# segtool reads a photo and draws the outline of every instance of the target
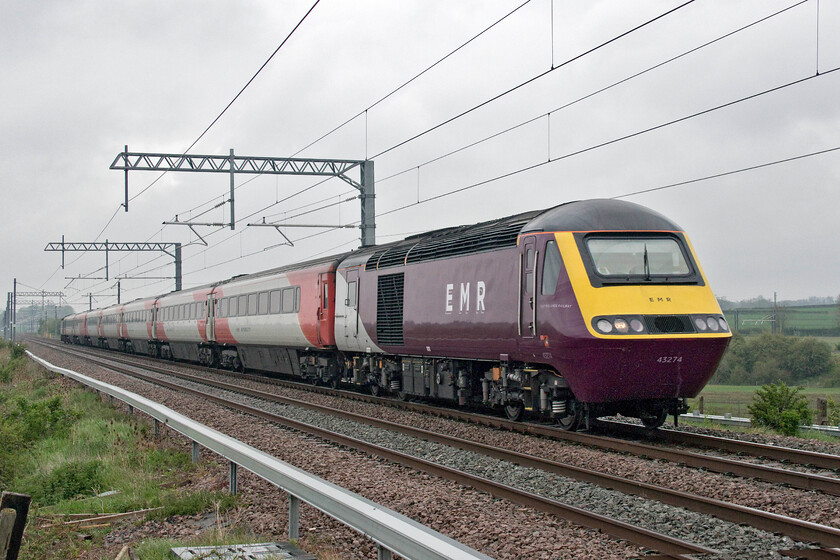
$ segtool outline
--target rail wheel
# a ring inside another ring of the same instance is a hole
[[[556,419],[557,426],[564,431],[575,431],[580,427],[583,416],[583,409],[579,406],[575,406],[566,416],[558,417]]]
[[[661,427],[664,423],[668,414],[665,407],[660,407],[662,408],[646,411],[639,416],[644,426],[648,429],[652,430]]]
[[[504,409],[505,415],[509,420],[514,421],[518,421],[522,418],[524,411],[524,404],[520,401],[511,401],[504,405]]]
[[[371,395],[376,396],[376,397],[380,396],[381,390],[380,386],[379,385],[375,383],[371,383],[369,386]]]

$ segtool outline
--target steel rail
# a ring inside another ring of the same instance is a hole
[[[800,541],[818,543],[826,547],[840,546],[840,529],[688,493],[660,487],[513,451],[384,420],[367,417],[357,414],[236,385],[152,366],[143,368],[174,376],[190,381],[281,404],[303,407],[323,413],[401,433],[414,437],[485,455],[611,489],[717,517],[735,523],[743,523],[764,531],[783,534]],[[813,548],[809,553],[815,553]]]
[[[840,456],[831,454],[738,440],[729,438],[684,432],[668,429],[662,429],[651,431],[631,424],[598,420],[595,425],[599,428],[603,427],[611,432],[625,434],[644,439],[684,444],[696,447],[725,451],[732,453],[749,455],[762,458],[840,471]]]
[[[680,507],[735,523],[743,523],[764,531],[783,534],[800,541],[820,543],[825,546],[840,547],[840,529],[684,492],[661,487],[514,451],[414,427],[302,401],[237,385],[153,366],[143,365],[143,368],[198,383],[280,404],[303,407],[320,413],[358,422],[422,439],[538,469],[621,492],[659,501],[672,506]],[[101,361],[111,361],[110,357]]]
[[[680,539],[661,534],[516,488],[408,455],[268,412],[224,399],[198,390],[140,373],[137,369],[156,369],[147,365],[133,365],[126,367],[113,364],[114,360],[88,355],[84,356],[103,367],[167,388],[192,394],[215,403],[334,443],[361,451],[413,469],[420,470],[436,476],[462,484],[521,505],[554,515],[580,525],[599,530],[607,534],[662,553],[671,558],[682,558],[689,559],[691,554],[716,554],[715,550]],[[76,353],[66,349],[59,349],[69,353]],[[206,379],[199,379],[200,383],[207,383]]]
[[[609,451],[662,460],[708,471],[758,479],[767,482],[786,485],[803,490],[818,490],[827,494],[840,496],[840,479],[827,476],[756,464],[677,449],[671,449],[589,433],[564,431],[555,427],[531,423],[515,422],[499,417],[417,403],[400,402],[393,399],[363,395],[356,392],[336,390],[289,381],[270,379],[273,384],[335,396],[337,393],[347,398],[415,411],[501,429],[558,440],[568,441]],[[230,376],[229,372],[188,364],[179,364],[179,366]],[[265,383],[269,378],[258,376],[246,376]]]

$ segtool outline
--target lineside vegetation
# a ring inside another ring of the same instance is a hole
[[[67,514],[95,514],[118,513],[158,508],[144,519],[163,519],[175,515],[192,515],[203,512],[225,513],[238,505],[240,500],[223,491],[189,491],[188,481],[210,476],[211,471],[223,469],[210,459],[194,465],[187,450],[173,442],[153,438],[148,426],[102,402],[97,395],[74,387],[27,359],[22,346],[0,342],[0,489],[32,495],[33,500],[21,554],[21,560],[80,558],[112,558],[116,555],[104,552],[105,537],[112,528],[109,524],[80,530],[77,526],[63,526]],[[142,559],[166,557],[145,554]]]

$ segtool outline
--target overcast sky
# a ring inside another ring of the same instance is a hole
[[[534,0],[362,116],[301,152],[302,148],[364,110],[519,6],[523,0],[321,1],[283,47],[190,153],[312,158],[375,159],[377,240],[384,243],[421,231],[481,221],[579,199],[622,196],[667,215],[687,231],[716,295],[735,300],[759,296],[789,299],[840,294],[840,108],[840,52],[840,2],[812,0],[581,101],[575,101],[787,8],[793,0],[698,0],[568,64],[564,63],[678,6],[683,2],[610,0],[578,2]],[[24,290],[64,291],[78,310],[86,307],[91,291],[98,307],[115,303],[114,277],[122,277],[123,301],[170,291],[174,280],[135,277],[171,277],[171,258],[151,253],[110,254],[110,281],[66,277],[104,277],[104,253],[68,253],[63,271],[59,254],[42,251],[47,243],[57,241],[183,242],[184,288],[358,247],[359,230],[283,229],[296,246],[275,246],[284,240],[273,228],[245,227],[251,221],[346,224],[360,219],[357,200],[298,217],[300,207],[317,208],[353,195],[350,185],[335,178],[281,203],[274,203],[320,181],[307,177],[237,176],[237,229],[197,228],[207,247],[185,226],[161,226],[163,220],[226,222],[228,187],[228,175],[168,173],[122,211],[124,173],[107,169],[120,151],[182,153],[222,111],[312,6],[313,0],[215,1],[0,1],[0,182],[3,226],[0,247],[0,291],[6,296],[16,276]],[[554,67],[558,68],[519,89],[395,149],[389,149]],[[129,193],[135,196],[157,179],[157,172],[132,172]],[[757,97],[622,140],[626,136],[761,93]],[[441,159],[435,159],[533,119],[537,120]],[[765,164],[831,149],[836,150],[775,165]],[[478,186],[426,202],[422,201],[472,185]],[[631,193],[686,183],[642,194]]]

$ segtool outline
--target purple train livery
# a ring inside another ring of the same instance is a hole
[[[659,427],[668,415],[686,411],[685,399],[696,396],[714,372],[732,335],[685,233],[668,218],[637,204],[613,200],[584,200],[482,223],[438,230],[320,260],[288,266],[113,307],[101,313],[87,312],[65,318],[62,325],[63,340],[236,369],[246,368],[296,376],[312,382],[365,386],[373,393],[446,401],[462,407],[487,407],[503,411],[511,420],[527,415],[555,420],[562,429],[573,430],[597,417],[619,414],[640,418],[647,427]],[[104,331],[90,325],[93,316],[109,323]],[[79,329],[80,319],[87,320],[87,330]],[[132,329],[131,320],[143,323]]]

